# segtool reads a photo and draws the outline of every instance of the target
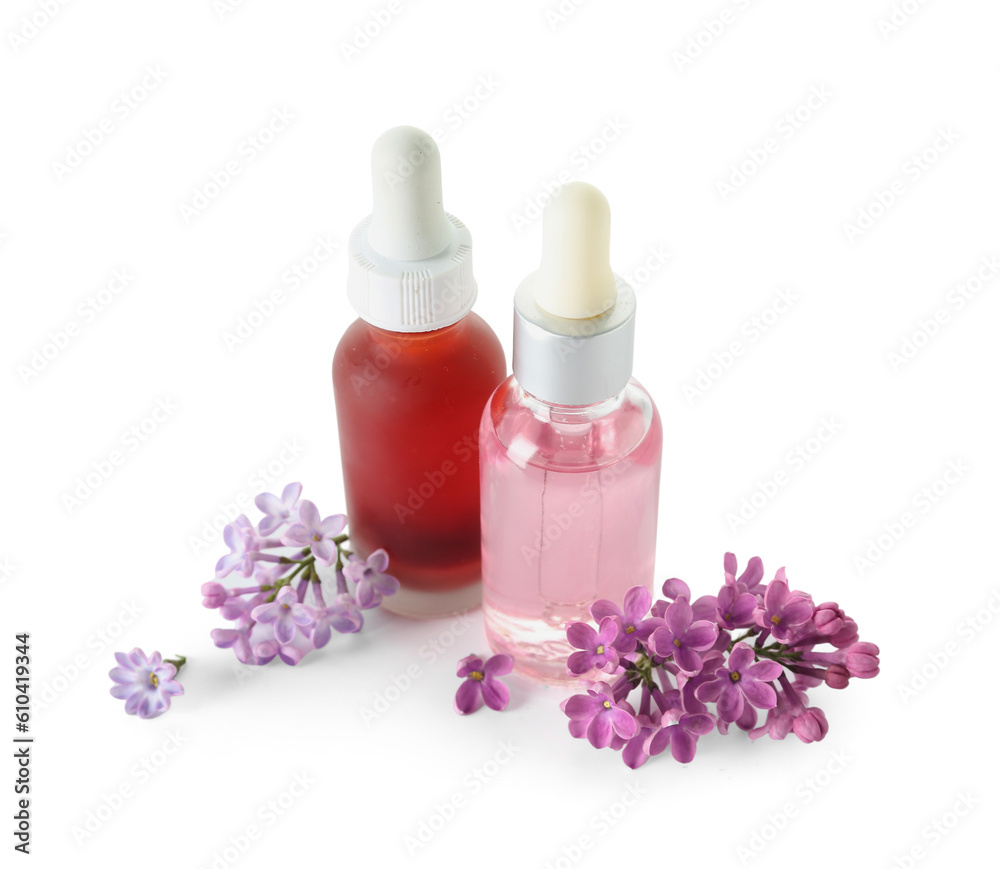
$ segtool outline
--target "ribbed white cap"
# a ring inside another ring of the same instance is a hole
[[[470,233],[461,221],[443,210],[440,153],[432,136],[414,127],[402,126],[390,129],[377,139],[372,152],[373,212],[356,227],[349,240],[348,298],[360,317],[377,327],[400,332],[419,332],[442,328],[459,320],[472,309],[477,290],[472,268],[472,243]]]

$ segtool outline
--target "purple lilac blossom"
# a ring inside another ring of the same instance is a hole
[[[135,648],[127,654],[117,651],[114,656],[119,665],[108,672],[114,684],[109,693],[118,700],[125,700],[125,713],[144,719],[155,718],[169,709],[172,698],[183,694],[185,689],[174,679],[178,670],[174,663],[163,661],[161,653],[157,651],[147,658],[141,649]]]
[[[463,715],[472,714],[484,704],[489,708],[498,711],[504,710],[509,702],[509,689],[498,677],[511,673],[513,666],[513,658],[504,654],[497,654],[484,661],[479,656],[469,655],[460,661],[457,670],[457,675],[465,680],[457,690],[454,701],[455,711]]]

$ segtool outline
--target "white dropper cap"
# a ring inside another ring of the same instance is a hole
[[[574,319],[584,319],[602,314],[613,307],[617,298],[616,282],[610,266],[610,206],[604,195],[594,186],[581,182],[564,185],[543,212],[543,240],[541,265],[535,275],[535,300],[540,308],[556,316]]]
[[[442,328],[457,321],[469,312],[477,294],[471,259],[471,236],[463,223],[443,210],[440,153],[432,136],[414,127],[402,126],[385,131],[376,142],[372,154],[373,212],[354,229],[349,245],[348,297],[360,316],[377,327],[403,332],[419,332]]]
[[[632,371],[636,304],[634,293],[627,283],[612,272],[609,262],[610,240],[610,206],[601,192],[589,184],[574,182],[561,187],[543,213],[543,250],[540,268],[523,281],[515,295],[515,314],[512,368],[515,378],[527,392],[551,404],[585,406],[617,396],[628,384]]]

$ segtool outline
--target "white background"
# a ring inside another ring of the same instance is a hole
[[[40,0],[9,0],[0,12],[0,274],[3,348],[2,667],[13,669],[14,632],[32,632],[35,701],[33,791],[34,865],[254,867],[364,860],[379,866],[607,865],[632,855],[678,865],[971,866],[993,844],[996,811],[995,684],[990,671],[1000,598],[996,569],[997,275],[959,308],[955,293],[1000,246],[996,201],[1000,139],[996,3],[908,1],[889,31],[890,1],[813,4],[793,0],[563,3],[563,21],[546,15],[553,3],[400,0],[388,26],[348,59],[343,47],[387,2],[68,2],[46,23]],[[567,735],[557,692],[511,679],[511,709],[460,718],[451,709],[457,659],[486,647],[478,621],[411,622],[375,612],[363,635],[341,637],[294,669],[276,663],[248,675],[207,636],[222,620],[200,606],[198,590],[223,548],[201,536],[227,505],[296,478],[326,514],[343,507],[329,361],[351,314],[344,293],[346,236],[370,207],[369,146],[383,129],[403,122],[441,132],[446,206],[473,229],[480,312],[509,348],[512,291],[539,260],[539,222],[515,220],[563,171],[601,187],[612,204],[614,269],[634,278],[640,302],[635,373],[656,398],[666,428],[657,576],[684,576],[698,594],[718,589],[724,550],[763,557],[768,575],[784,564],[794,586],[842,603],[882,651],[882,675],[841,692],[814,692],[832,727],[822,744],[707,736],[689,767],[661,756],[637,772]],[[134,647],[188,655],[184,696],[154,722],[127,717],[108,693],[112,652]],[[224,339],[321,239],[333,239],[339,250],[239,346]],[[232,158],[241,170],[194,218],[181,212]],[[124,462],[75,505],[64,498],[116,448]],[[251,162],[245,144],[278,110],[295,117]],[[777,149],[728,195],[719,186],[770,137]],[[117,270],[130,276],[126,288],[85,320],[81,310]],[[122,440],[161,400],[176,408],[143,442]],[[975,806],[942,836],[933,830],[963,798]],[[412,857],[405,841],[425,824],[440,829]],[[13,736],[13,690],[7,676],[2,729]],[[766,313],[784,287],[795,299],[779,316]],[[135,88],[145,99],[126,115],[119,95]],[[860,235],[846,229],[864,210],[876,217]],[[105,119],[112,125],[95,148],[84,137]],[[796,127],[782,119],[820,92]],[[14,810],[10,777],[3,778],[3,818]],[[897,182],[896,199],[880,213],[876,196]],[[657,270],[640,270],[661,247],[671,255]],[[438,807],[458,797],[462,805],[444,825]],[[45,347],[76,324],[67,347]],[[829,420],[835,436],[809,440]]]

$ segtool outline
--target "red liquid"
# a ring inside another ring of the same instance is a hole
[[[486,323],[473,312],[452,326],[424,333],[398,333],[377,328],[358,318],[347,330],[334,353],[333,378],[352,549],[363,557],[382,547],[390,556],[390,571],[407,591],[438,592],[454,590],[479,582],[481,570],[478,440],[482,410],[493,391],[506,375],[506,362],[500,342]],[[407,613],[405,608],[390,605],[394,611]]]

